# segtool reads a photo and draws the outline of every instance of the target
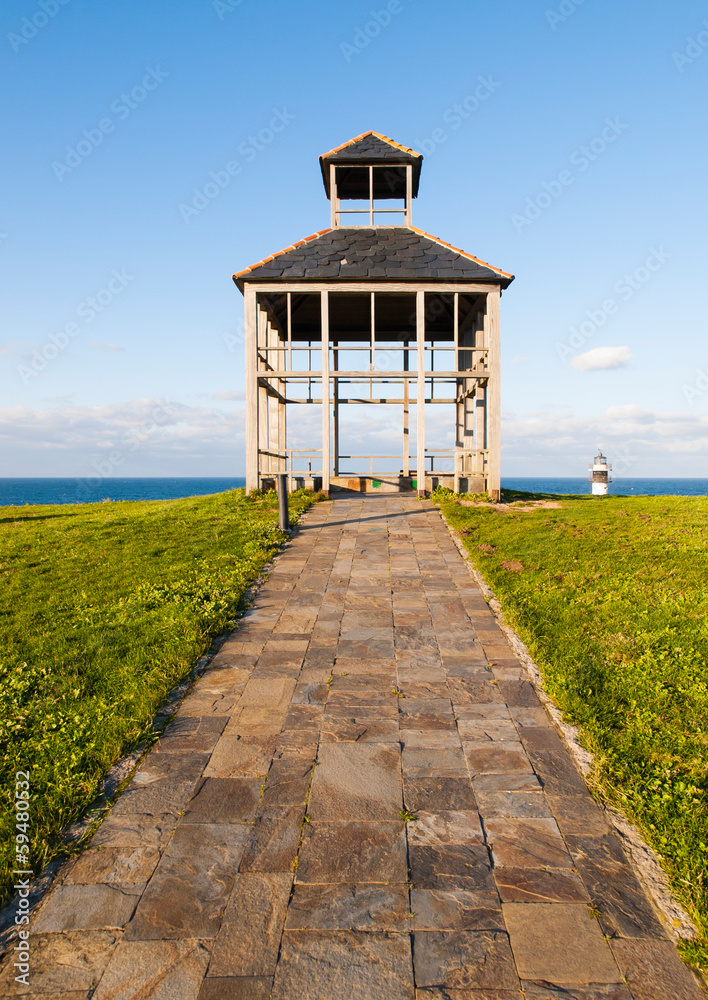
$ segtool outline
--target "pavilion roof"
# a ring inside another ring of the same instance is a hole
[[[450,281],[455,280],[498,284],[505,289],[513,280],[513,276],[415,227],[366,227],[346,228],[338,227],[320,231],[234,274],[233,279],[242,291],[246,282],[269,280],[291,281],[354,280]]]

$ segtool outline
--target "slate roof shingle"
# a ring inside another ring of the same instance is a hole
[[[423,155],[412,150],[379,133],[371,131],[362,134],[320,156],[319,160],[327,197],[330,198],[330,188],[329,165],[355,164],[394,165],[411,164],[413,168],[413,197],[417,197]]]
[[[415,280],[419,281],[454,280],[495,283],[506,289],[514,277],[415,227],[362,228],[339,228],[323,230],[233,275],[233,279],[241,291],[247,281],[277,280],[286,282],[292,280],[316,281],[333,277],[339,280]]]

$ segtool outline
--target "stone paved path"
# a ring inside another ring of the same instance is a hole
[[[569,997],[578,1000],[695,1000],[702,995],[676,955],[601,811],[596,807],[433,506],[411,498],[355,498],[320,504],[308,513],[237,632],[224,645],[83,855],[49,896],[33,923],[31,997],[112,1000],[509,1000]],[[0,980],[0,996],[17,996],[7,965]]]

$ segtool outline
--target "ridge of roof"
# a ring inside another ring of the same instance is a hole
[[[339,146],[332,149],[327,152],[320,155],[319,159],[323,160],[333,155],[351,145],[369,136],[373,136],[410,155],[422,158],[422,154],[415,151],[398,143],[394,140],[382,134],[372,130],[370,130],[347,141]]]
[[[513,279],[514,275],[503,271],[465,251],[417,227],[411,225],[408,228],[427,238],[432,240],[440,245],[452,250],[473,261],[509,279]]]
[[[275,253],[268,256],[248,267],[231,275],[234,281],[268,262],[329,232],[333,231],[331,227],[316,232],[305,238],[290,245]]]

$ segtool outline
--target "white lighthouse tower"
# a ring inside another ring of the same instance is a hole
[[[610,474],[612,467],[608,462],[606,458],[598,448],[598,454],[589,466],[589,481],[592,485],[592,495],[599,496],[603,496],[608,494],[608,484],[612,478]]]

